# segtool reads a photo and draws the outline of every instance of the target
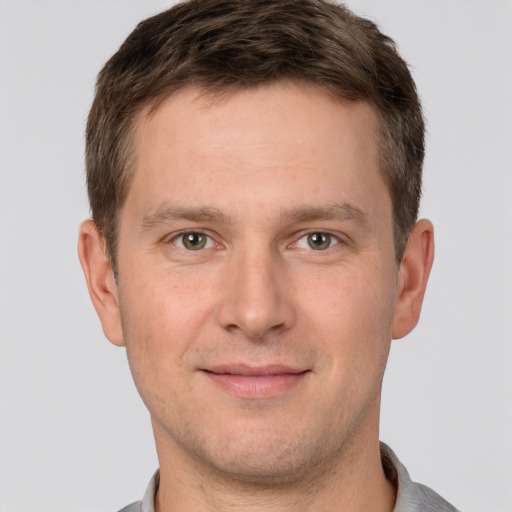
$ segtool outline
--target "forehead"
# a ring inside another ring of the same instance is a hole
[[[311,134],[304,130],[307,124],[314,124],[316,131],[329,132],[342,117],[345,124],[350,123],[350,129],[355,136],[377,140],[379,135],[379,120],[375,109],[367,100],[349,100],[335,95],[312,83],[282,80],[273,83],[244,88],[234,88],[218,91],[211,91],[192,86],[186,86],[146,106],[134,120],[136,137],[143,131],[152,130],[161,130],[164,123],[168,129],[171,117],[179,132],[186,136],[182,129],[186,122],[200,121],[200,125],[193,126],[197,134],[202,133],[202,126],[209,128],[204,122],[231,118],[230,123],[236,124],[235,128],[246,132],[251,129],[251,120],[256,124],[264,117],[276,113],[280,115],[283,124],[293,119],[303,122],[295,126],[296,130],[289,132],[296,141],[300,131],[308,138]],[[230,138],[234,135],[223,126],[223,131],[211,135]],[[265,128],[270,132],[274,126],[269,125]]]
[[[252,89],[231,92],[220,97],[192,88],[186,88],[166,99],[153,112],[148,107],[138,118],[134,134],[135,172],[131,188],[141,192],[140,196],[150,197],[154,207],[160,196],[164,201],[165,190],[201,186],[201,198],[214,203],[221,196],[230,194],[231,199],[275,195],[276,200],[284,200],[283,193],[293,189],[298,202],[310,203],[310,196],[332,194],[331,203],[340,200],[331,189],[335,184],[343,195],[343,174],[352,191],[362,198],[370,184],[375,194],[388,195],[379,173],[378,119],[374,109],[366,103],[338,99],[317,88],[297,84],[277,83]]]

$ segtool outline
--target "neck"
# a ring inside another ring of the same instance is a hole
[[[176,451],[158,449],[163,444],[158,442],[159,436],[155,430],[160,466],[160,483],[155,502],[155,512],[239,512],[329,512],[336,510],[347,512],[361,512],[370,510],[378,512],[392,512],[397,494],[393,486],[386,478],[382,468],[378,438],[378,428],[371,439],[353,439],[346,443],[343,453],[322,467],[285,483],[254,483],[217,473],[211,468],[204,468],[199,463]]]

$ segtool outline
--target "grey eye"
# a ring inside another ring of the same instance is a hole
[[[341,243],[340,239],[336,236],[326,232],[316,231],[318,232],[312,232],[304,235],[296,241],[297,242],[292,246],[296,248],[309,250],[322,251],[333,248]]]
[[[330,234],[326,233],[319,232],[317,233],[312,233],[307,236],[307,242],[310,248],[314,250],[323,250],[328,249],[331,245],[332,238]]]
[[[200,232],[188,232],[180,235],[174,240],[174,244],[179,247],[189,250],[195,251],[211,247],[213,246],[213,242],[210,237]]]

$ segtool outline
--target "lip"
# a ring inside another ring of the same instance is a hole
[[[203,370],[203,373],[212,381],[222,389],[235,396],[241,398],[262,399],[275,397],[299,385],[310,371],[308,370],[282,365],[252,366],[235,364],[237,365],[222,365]]]

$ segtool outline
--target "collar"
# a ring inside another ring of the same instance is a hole
[[[393,451],[385,444],[381,442],[380,447],[382,465],[387,478],[392,482],[397,491],[397,497],[395,507],[393,512],[458,512],[456,509],[433,491],[427,487],[412,481],[407,470],[400,462]],[[147,488],[144,496],[142,502],[139,502],[140,508],[140,512],[155,512],[154,507],[154,502],[159,483],[159,471],[157,470],[154,474]]]

